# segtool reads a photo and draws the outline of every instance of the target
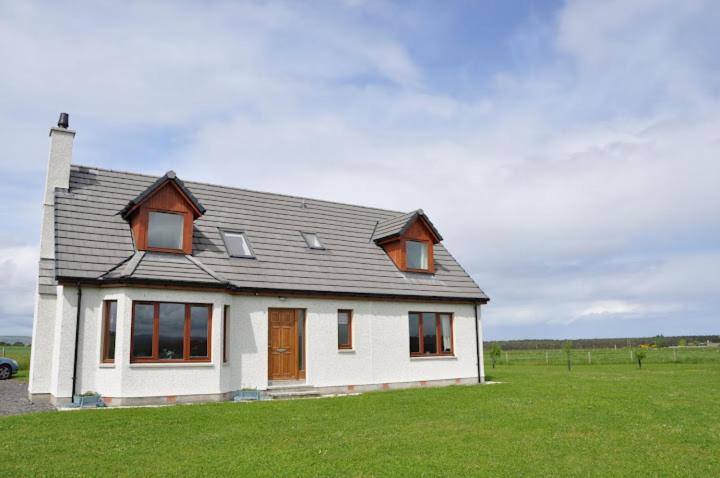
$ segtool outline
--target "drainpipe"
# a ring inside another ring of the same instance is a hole
[[[479,341],[479,333],[478,314],[477,309],[478,305],[477,301],[474,305],[475,327],[475,337],[476,351],[477,369],[478,383],[482,383],[481,371]]]
[[[71,399],[73,403],[75,398],[76,392],[76,384],[78,356],[79,336],[80,323],[81,309],[82,291],[80,281],[77,284],[77,310],[76,319],[75,342],[73,365],[72,388],[72,392]]]

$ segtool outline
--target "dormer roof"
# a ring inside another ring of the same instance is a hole
[[[119,212],[122,218],[127,220],[132,213],[144,202],[169,183],[173,183],[191,206],[193,210],[193,215],[195,219],[205,214],[206,210],[205,208],[187,187],[182,180],[179,179],[174,171],[170,170],[166,174],[159,178],[137,196],[128,202],[126,206]]]
[[[377,243],[386,241],[403,236],[414,223],[419,220],[423,222],[433,237],[433,243],[436,244],[442,241],[442,237],[422,209],[417,210],[378,222],[377,226],[373,235],[372,240]]]

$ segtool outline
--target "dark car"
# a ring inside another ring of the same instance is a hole
[[[19,368],[18,364],[15,360],[8,358],[0,357],[0,380],[8,379],[18,372]]]

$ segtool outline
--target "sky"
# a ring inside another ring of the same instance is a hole
[[[42,197],[47,159],[48,130],[65,110],[76,132],[73,163],[160,175],[173,168],[184,179],[408,211],[422,207],[445,238],[444,244],[492,299],[483,310],[485,339],[612,337],[720,333],[720,41],[720,1],[466,1],[160,2],[45,2],[0,0],[0,215],[6,227],[0,229],[0,335],[31,335]]]

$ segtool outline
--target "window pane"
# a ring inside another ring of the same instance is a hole
[[[299,309],[297,312],[297,338],[298,360],[298,370],[304,370],[304,340],[305,318],[305,310]]]
[[[442,348],[442,352],[452,352],[452,337],[451,316],[443,314],[440,317],[441,322],[442,340],[441,346]]]
[[[208,357],[208,331],[209,315],[210,309],[206,307],[191,306],[191,313],[190,347],[190,357]]]
[[[176,214],[156,212],[149,212],[148,237],[148,246],[152,247],[174,249],[182,249],[183,226],[184,216],[181,214]]]
[[[253,256],[247,239],[243,233],[223,232],[229,256],[251,257]]]
[[[411,269],[428,269],[428,247],[427,243],[415,241],[407,241],[406,244],[407,267]]]
[[[324,247],[320,241],[318,235],[314,233],[302,233],[305,240],[308,246],[309,247],[315,249],[323,249]]]
[[[424,353],[427,354],[432,354],[437,353],[436,318],[436,313],[422,313]]]
[[[114,359],[115,351],[116,326],[117,314],[117,301],[108,301],[106,310],[107,316],[106,322],[107,332],[105,336],[107,341],[105,351],[106,352],[105,359]]]
[[[159,308],[159,359],[183,359],[183,348],[185,313],[185,305],[177,303],[160,303]]]
[[[349,328],[350,324],[350,316],[348,311],[338,311],[338,346],[346,345],[350,345],[350,332]]]
[[[410,353],[420,353],[420,341],[419,322],[420,324],[419,314],[415,313],[411,313],[409,316],[410,347]]]
[[[133,327],[134,331],[133,336],[133,346],[132,357],[152,357],[153,324],[154,318],[154,304],[145,304],[135,303],[134,322]]]

